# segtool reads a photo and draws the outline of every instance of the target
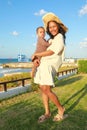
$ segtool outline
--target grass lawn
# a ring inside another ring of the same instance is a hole
[[[43,123],[38,124],[38,122],[37,121],[39,116],[44,113],[44,111],[41,96],[40,92],[31,92],[20,95],[12,98],[0,101],[0,130],[87,130],[87,74],[77,74],[65,79],[60,80],[59,82],[57,79],[55,83],[57,87],[55,87],[52,89],[58,96],[60,101],[64,106],[66,108],[66,112],[68,115],[68,117],[67,118],[63,120],[58,122],[54,122],[52,121],[53,117],[57,112],[57,109],[55,105],[51,102],[50,103],[51,111],[52,115],[50,119],[47,120]]]

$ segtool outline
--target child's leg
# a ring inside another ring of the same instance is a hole
[[[33,79],[36,71],[36,67],[33,66],[32,69],[31,74],[31,76]]]
[[[35,74],[36,70],[40,63],[40,60],[39,59],[35,59],[33,62],[33,65],[31,73],[31,77],[33,78]]]

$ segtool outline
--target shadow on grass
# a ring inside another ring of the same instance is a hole
[[[44,122],[39,124],[37,121],[38,118],[36,116],[38,113],[38,111],[32,112],[32,114],[29,113],[31,113],[28,109],[27,113],[26,111],[20,114],[23,114],[18,116],[17,114],[14,118],[13,115],[12,115],[11,119],[10,117],[9,119],[10,114],[7,119],[6,117],[6,119],[3,123],[3,119],[2,118],[2,123],[0,120],[1,125],[0,123],[0,130],[87,130],[87,120],[86,122],[87,116],[87,111],[84,111],[80,109],[80,110],[73,111],[67,118],[61,121],[57,122],[53,122],[52,119],[53,121],[53,116]]]
[[[63,104],[64,105],[66,105],[67,103],[68,108],[66,111],[66,112],[70,112],[77,104],[79,108],[79,110],[75,110],[75,109],[70,113],[69,117],[63,120],[64,121],[56,122],[52,122],[54,113],[52,114],[51,118],[44,122],[40,124],[39,125],[37,121],[39,116],[43,113],[44,113],[43,105],[41,100],[40,95],[36,94],[36,93],[30,96],[29,95],[29,94],[19,96],[12,99],[11,99],[12,104],[10,103],[12,105],[8,105],[10,101],[10,100],[3,102],[4,104],[7,103],[7,106],[6,104],[5,108],[0,109],[0,130],[86,130],[87,128],[87,110],[81,110],[80,106],[78,104],[83,97],[87,94],[87,84],[83,83],[85,84],[84,87],[79,90],[66,100]],[[66,84],[66,82],[70,84],[73,82],[80,80],[82,77],[83,76],[79,76],[77,77],[71,77],[68,79],[66,79],[64,80],[64,84]],[[85,108],[85,104],[83,104],[84,106]],[[61,84],[63,82],[62,80]]]
[[[68,84],[72,84],[72,83],[82,79],[83,77],[84,76],[79,76],[75,77],[71,76],[73,77],[69,77],[61,80],[55,79],[55,86],[61,87],[60,86],[62,87],[67,84],[68,86]]]
[[[65,111],[67,112],[71,111],[80,101],[87,93],[87,83],[84,87],[71,96],[68,100],[64,102],[63,106],[68,103],[71,102],[69,101],[76,97],[80,94],[79,98]]]
[[[79,109],[80,110],[76,110],[72,111],[68,118],[64,119],[63,121],[57,122],[53,122],[53,116],[52,114],[51,118],[42,123],[38,124],[38,122],[37,121],[39,116],[44,112],[43,108],[42,101],[40,101],[40,96],[37,94],[35,94],[31,97],[24,96],[26,97],[20,96],[21,100],[15,101],[18,98],[14,98],[11,100],[15,103],[5,108],[0,114],[0,130],[86,130],[87,128],[87,111],[83,110],[80,109],[80,106]],[[76,101],[74,98],[74,103],[70,106],[69,104],[68,107],[67,112],[71,111],[79,102],[86,94],[87,92],[87,84],[85,84],[85,86],[81,89],[79,90],[75,93],[67,100],[65,102],[63,105],[68,104],[74,97],[78,98]],[[79,99],[78,97],[79,95]]]

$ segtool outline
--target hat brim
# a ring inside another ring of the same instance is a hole
[[[64,30],[66,33],[68,30],[68,29],[63,23],[55,14],[51,13],[49,13],[45,14],[42,18],[42,21],[43,19],[45,30],[47,27],[47,23],[50,21],[55,21],[59,23],[60,25]]]

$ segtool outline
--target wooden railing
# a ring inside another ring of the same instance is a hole
[[[30,78],[25,78],[19,79],[8,81],[1,82],[0,85],[3,85],[4,89],[4,91],[7,91],[7,84],[9,83],[18,82],[16,81],[21,81],[23,88],[25,85],[25,80],[27,80],[31,78],[29,77]]]
[[[25,85],[25,80],[31,79],[29,76],[28,78],[16,79],[17,80],[5,81],[0,83],[0,85],[3,85],[5,93],[7,90],[7,84],[9,83],[18,82],[16,81],[21,81],[22,83],[23,88]],[[75,72],[78,73],[78,68],[72,68],[74,69],[69,69],[58,72],[57,75],[58,77],[61,73],[62,76],[66,74],[67,75],[69,73]]]
[[[78,73],[78,67],[70,69],[69,69],[61,71],[60,70],[57,74],[57,76],[62,75],[60,76],[67,75],[69,73],[70,74],[74,72]]]

